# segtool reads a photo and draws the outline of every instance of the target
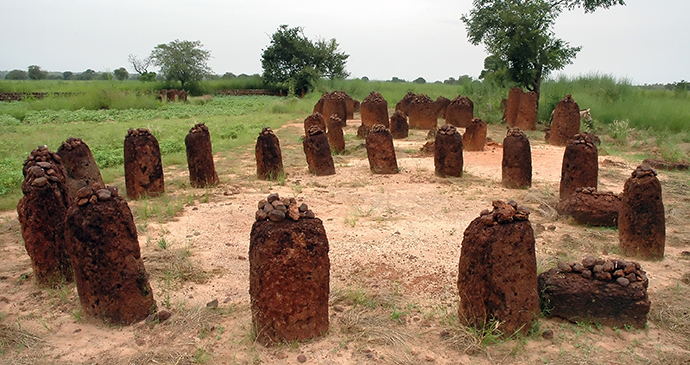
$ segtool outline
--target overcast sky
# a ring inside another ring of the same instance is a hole
[[[102,71],[125,67],[133,74],[127,59],[129,54],[146,57],[156,45],[176,40],[199,40],[212,55],[209,65],[215,73],[261,73],[261,54],[279,25],[302,26],[308,38],[335,38],[344,52],[350,55],[346,66],[352,77],[388,80],[395,76],[409,81],[422,76],[429,82],[467,74],[475,78],[480,74],[486,54],[483,46],[473,46],[467,40],[465,28],[460,17],[472,8],[472,0],[321,1],[281,0],[125,0],[113,1],[91,0],[6,0],[1,3],[0,40],[0,70],[24,69],[35,63],[45,70],[82,72],[87,69]],[[556,24],[556,35],[582,49],[573,63],[560,72],[572,76],[594,72],[629,79],[635,84],[672,82],[690,79],[690,0],[626,0],[627,5],[587,14],[579,9],[562,14]]]

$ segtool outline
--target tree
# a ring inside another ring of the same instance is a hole
[[[128,79],[129,77],[129,73],[124,67],[120,67],[120,68],[114,70],[113,73],[114,77],[118,80],[122,81]]]
[[[28,79],[28,75],[26,71],[25,71],[17,69],[10,71],[6,76],[5,74],[5,79],[10,80],[24,80]]]
[[[131,64],[133,69],[139,74],[139,80],[143,82],[155,81],[156,77],[156,72],[149,72],[148,69],[152,63],[151,57],[147,57],[141,60],[139,60],[134,54],[130,54],[128,58],[129,63]]]
[[[73,77],[77,80],[92,80],[96,77],[96,73],[95,71],[91,69],[88,69],[83,72],[75,77]]]
[[[519,85],[539,94],[542,79],[552,71],[562,69],[571,62],[582,47],[573,47],[561,39],[556,37],[553,28],[556,18],[565,10],[584,8],[585,12],[592,12],[599,8],[608,8],[615,5],[625,5],[624,0],[474,0],[474,8],[467,14],[463,15],[461,19],[465,23],[469,40],[473,45],[484,44],[493,64],[493,72],[501,71],[503,61],[509,79]],[[485,59],[485,70],[491,71],[488,67]],[[487,74],[483,73],[485,79]]]
[[[413,83],[424,84],[426,83],[426,80],[422,77],[418,77],[417,79],[413,80]]]
[[[64,80],[70,80],[72,79],[74,75],[73,72],[69,71],[64,71],[66,72],[63,72],[62,76]]]
[[[160,44],[154,48],[150,56],[154,65],[162,67],[160,71],[167,81],[180,81],[183,89],[187,83],[191,83],[201,81],[205,75],[210,74],[212,71],[207,63],[211,55],[210,51],[202,49],[203,46],[200,41],[185,41],[176,40],[166,44]]]
[[[346,71],[345,65],[348,55],[338,51],[339,46],[335,39],[311,41],[303,33],[303,28],[299,27],[290,28],[286,25],[281,25],[271,37],[271,44],[263,50],[262,57],[263,78],[266,83],[273,84],[287,83],[292,92],[304,93],[312,89],[316,81],[325,77],[331,79],[345,78],[349,75]]]
[[[49,74],[45,71],[41,70],[40,66],[36,65],[32,65],[28,67],[28,77],[33,80],[37,80],[46,79],[48,75]]]

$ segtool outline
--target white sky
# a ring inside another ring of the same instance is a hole
[[[302,26],[308,39],[335,38],[344,52],[350,55],[346,66],[352,77],[366,76],[371,79],[388,80],[395,76],[410,81],[420,76],[431,82],[467,74],[476,78],[483,69],[484,47],[470,45],[460,17],[472,8],[472,0],[391,1],[243,0],[123,0],[115,1],[93,0],[4,0],[0,5],[0,70],[25,69],[35,63],[45,70],[81,72],[89,68],[100,71],[125,67],[133,73],[126,59],[130,53],[145,58],[156,45],[174,40],[200,40],[213,56],[209,64],[215,73],[262,73],[260,55],[279,25]],[[631,79],[635,84],[672,82],[690,79],[690,0],[626,0],[627,5],[586,14],[579,9],[562,14],[556,24],[556,35],[574,45],[584,47],[572,64],[560,72],[570,76],[595,72]]]

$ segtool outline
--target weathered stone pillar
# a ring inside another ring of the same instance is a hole
[[[510,89],[504,113],[504,118],[506,122],[509,127],[517,127],[517,122],[516,124],[518,111],[520,104],[520,100],[523,93],[521,89],[517,87],[514,87]]]
[[[619,213],[621,200],[619,196],[611,192],[599,192],[591,187],[586,187],[582,188],[577,188],[574,193],[567,198],[559,202],[556,206],[558,213],[562,215],[570,215],[577,223],[593,226],[617,227]]]
[[[69,137],[58,149],[57,154],[61,159],[66,172],[66,182],[68,193],[72,198],[80,188],[93,185],[95,183],[103,184],[103,182],[100,171],[90,150],[87,144],[79,138],[75,138]]]
[[[373,126],[366,138],[366,142],[367,156],[369,161],[370,169],[374,174],[394,174],[399,173],[392,136],[386,127],[380,124],[378,124]]]
[[[503,142],[502,175],[502,185],[507,188],[518,189],[531,187],[532,171],[531,148],[529,140],[525,134],[518,128],[511,128],[508,132]]]
[[[434,145],[434,152],[435,174],[440,177],[452,176],[457,177],[461,177],[463,172],[463,140],[462,136],[455,127],[449,124],[446,124],[441,126],[436,134]]]
[[[125,176],[126,189],[128,198],[135,199],[145,195],[152,196],[156,196],[164,193],[164,177],[163,173],[160,149],[157,139],[145,128],[134,129],[130,128],[124,142],[124,154]]]
[[[575,192],[576,188],[592,187],[597,190],[598,180],[598,153],[597,148],[587,133],[580,133],[567,146],[564,153],[559,193],[561,199],[565,199]]]
[[[343,121],[343,126],[346,126],[347,116],[346,103],[344,98],[337,91],[333,91],[329,96],[324,99],[323,105],[323,109],[322,116],[327,120],[331,115],[335,115]]]
[[[473,118],[473,102],[467,97],[459,96],[452,100],[446,109],[446,116],[445,114],[446,123],[459,127],[468,127]]]
[[[523,130],[536,130],[536,126],[538,105],[538,97],[537,93],[532,91],[532,92],[523,93],[520,97],[520,101],[516,119],[515,125]]]
[[[413,92],[409,91],[408,91],[406,95],[397,103],[396,104],[395,110],[397,111],[401,111],[407,115],[408,117],[409,115],[410,110],[409,108],[412,101],[416,96]]]
[[[303,142],[303,149],[306,156],[309,171],[318,176],[331,175],[336,174],[330,147],[327,136],[318,126],[312,126],[309,131]]]
[[[619,241],[619,246],[626,255],[634,256],[649,260],[660,260],[664,258],[665,244],[665,217],[661,186],[654,170],[646,165],[641,165],[633,172],[631,177],[625,182],[624,189],[621,195],[621,202],[618,219]]]
[[[215,169],[210,135],[207,126],[203,123],[195,125],[189,132],[185,139],[186,152],[191,186],[197,188],[202,188],[215,185],[219,182],[219,178]]]
[[[437,127],[438,120],[437,117],[437,106],[431,98],[423,94],[419,94],[410,102],[408,115],[410,128],[414,128],[428,130]]]
[[[314,125],[318,126],[321,130],[325,132],[327,131],[327,127],[323,116],[320,112],[316,112],[306,118],[305,117],[304,123],[305,135],[308,135],[310,127]]]
[[[140,253],[136,229],[132,214],[125,200],[119,196],[117,188],[112,186],[105,188],[97,183],[94,188],[86,187],[79,190],[76,198],[77,204],[72,206],[67,213],[66,226],[66,236],[70,246],[70,257],[75,270],[77,289],[83,311],[88,315],[109,323],[127,325],[143,320],[157,308]]]
[[[331,148],[333,152],[340,153],[345,150],[345,143],[343,129],[343,121],[335,115],[331,115],[327,122],[327,137]]]
[[[439,96],[435,101],[436,106],[438,111],[437,116],[437,117],[446,119],[446,112],[447,108],[451,102],[452,101],[442,96]]]
[[[580,120],[579,107],[570,94],[569,94],[557,104],[554,111],[548,143],[552,145],[561,146],[565,146],[571,138],[580,132]]]
[[[407,116],[401,111],[397,111],[390,117],[390,133],[394,139],[402,139],[408,137],[409,130],[409,126],[407,120]]]
[[[48,150],[44,145],[31,152],[25,161],[23,169],[24,179],[22,186],[22,191],[24,195],[18,203],[17,210],[22,236],[27,252],[30,256],[35,279],[39,287],[53,288],[64,282],[70,282],[74,279],[65,238],[65,217],[70,204],[65,178],[66,173],[58,155]]]
[[[373,91],[361,102],[361,118],[362,124],[372,127],[376,124],[381,124],[387,127],[389,126],[388,107],[387,101],[382,96],[380,93]]]
[[[253,326],[257,340],[265,345],[308,339],[325,334],[329,327],[328,307],[330,262],[328,254],[329,244],[323,224],[305,204],[298,205],[294,199],[280,198],[275,192],[259,203],[256,219],[251,231],[249,253],[250,275],[250,295]]]
[[[459,318],[464,319],[468,325],[482,329],[492,318],[501,322],[501,330],[506,336],[518,331],[527,332],[539,312],[539,300],[537,290],[537,270],[534,235],[529,219],[529,211],[513,202],[493,201],[493,212],[486,210],[481,213],[480,217],[473,220],[465,231],[462,245],[458,276],[458,287],[460,295]]]
[[[466,151],[483,151],[486,144],[487,130],[487,124],[479,118],[473,118],[470,123],[467,127],[464,135],[463,136],[463,149]]]
[[[262,129],[255,146],[255,155],[257,166],[257,178],[263,180],[275,180],[284,173],[281,150],[279,140],[270,127],[266,127]]]

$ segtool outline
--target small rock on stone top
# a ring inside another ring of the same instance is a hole
[[[308,208],[307,204],[299,203],[293,198],[288,199],[284,198],[281,199],[278,193],[270,193],[266,199],[262,199],[258,204],[258,209],[255,215],[255,221],[261,221],[270,220],[275,222],[279,222],[288,219],[295,221],[299,220],[301,218],[312,219],[316,217],[313,211]]]

